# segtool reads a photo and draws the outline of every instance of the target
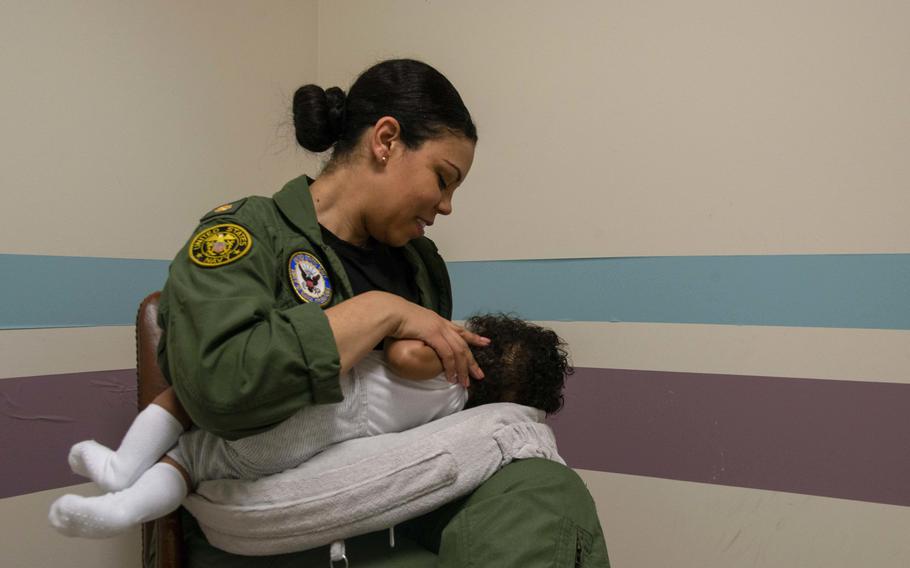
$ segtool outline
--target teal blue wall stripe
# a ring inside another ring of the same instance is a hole
[[[155,260],[25,255],[4,255],[0,259],[0,329],[132,325],[140,302],[148,293],[160,289],[165,282],[169,261]]]
[[[910,254],[882,254],[878,255],[804,255],[657,257],[457,262],[449,263],[455,298],[455,318],[462,319],[476,311],[511,310],[530,320],[637,322],[901,329],[910,329]]]
[[[455,296],[455,318],[462,319],[475,311],[514,311],[532,320],[648,322],[900,329],[910,329],[910,254],[884,254],[880,255],[800,255],[654,257],[458,262],[449,263]],[[132,325],[139,301],[151,291],[161,288],[166,277],[168,261],[149,260],[21,255],[0,255],[0,329],[113,325]]]

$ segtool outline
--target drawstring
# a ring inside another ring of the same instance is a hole
[[[389,542],[390,548],[395,548],[395,533],[394,531],[395,527],[394,525],[389,528],[390,535],[389,536]]]
[[[334,563],[343,561],[344,568],[348,568],[348,561],[345,552],[345,545],[344,540],[339,540],[332,543],[330,549],[330,568],[335,568],[336,564]]]

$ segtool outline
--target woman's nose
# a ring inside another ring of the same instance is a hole
[[[451,197],[444,197],[438,204],[436,209],[439,214],[444,215],[450,215],[453,210],[452,201]]]

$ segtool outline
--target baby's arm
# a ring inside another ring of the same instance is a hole
[[[385,343],[385,358],[392,371],[403,378],[413,380],[427,380],[440,374],[443,370],[442,364],[435,351],[422,341],[414,339],[400,339],[386,338]]]

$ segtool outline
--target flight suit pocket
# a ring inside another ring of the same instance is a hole
[[[563,518],[560,530],[560,534],[553,564],[553,568],[600,568],[589,562],[591,554],[592,542],[593,537],[591,533],[579,526],[568,518]]]

